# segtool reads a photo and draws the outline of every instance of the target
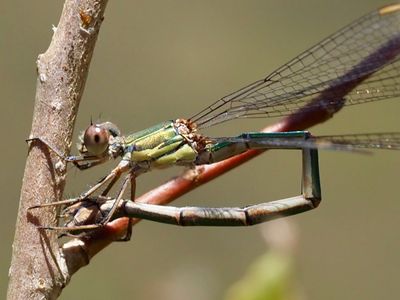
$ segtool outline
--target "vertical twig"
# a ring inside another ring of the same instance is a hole
[[[55,30],[50,46],[47,51],[39,56],[37,62],[37,68],[38,76],[33,119],[30,137],[40,137],[63,153],[67,153],[70,147],[74,124],[98,33],[102,22],[107,0],[88,0],[84,1],[66,0],[58,26]],[[27,213],[27,208],[41,202],[58,200],[62,197],[65,181],[66,163],[41,143],[33,142],[30,146],[25,168],[12,255],[12,259],[9,275],[8,299],[55,299],[69,280],[69,276],[54,233],[46,232],[39,232],[35,225],[42,224],[56,224],[56,213],[54,208],[45,209],[32,213]]]

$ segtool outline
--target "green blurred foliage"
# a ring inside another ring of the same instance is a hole
[[[271,251],[266,253],[261,256],[254,262],[250,266],[241,280],[230,287],[224,300],[291,300],[298,299],[293,296],[295,294],[292,281],[294,276],[292,258],[284,254]]]

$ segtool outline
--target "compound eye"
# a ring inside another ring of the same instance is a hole
[[[84,144],[88,152],[93,155],[98,155],[102,154],[107,150],[109,141],[109,132],[107,129],[100,127],[96,125],[91,125],[85,130],[84,135],[84,139],[83,137]]]

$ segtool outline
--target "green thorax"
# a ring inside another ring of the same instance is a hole
[[[174,121],[167,121],[146,129],[127,136],[124,138],[125,150],[124,159],[129,159],[134,163],[138,165],[142,165],[147,168],[160,168],[167,167],[171,165],[187,165],[193,163],[197,156],[197,152],[188,141],[186,137],[178,132]]]

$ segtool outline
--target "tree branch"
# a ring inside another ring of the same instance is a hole
[[[37,62],[37,68],[38,76],[33,119],[30,137],[40,137],[50,145],[58,149],[63,153],[69,153],[74,125],[80,100],[82,96],[94,48],[106,5],[107,0],[88,0],[84,1],[66,0],[58,26],[55,30],[50,46],[47,51],[39,56]],[[65,183],[66,163],[49,150],[44,144],[37,142],[32,142],[29,149],[21,191],[20,202],[14,240],[8,292],[8,299],[56,299],[70,278],[60,251],[56,234],[37,230],[36,225],[43,224],[57,224],[55,208],[42,209],[39,213],[27,213],[27,208],[45,201],[61,200]]]

